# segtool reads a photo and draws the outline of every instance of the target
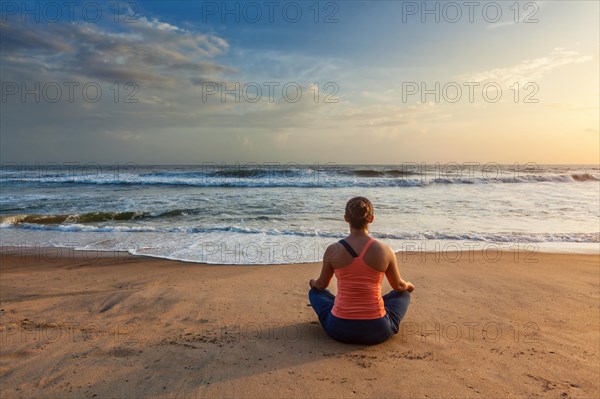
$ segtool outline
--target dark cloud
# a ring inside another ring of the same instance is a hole
[[[184,84],[199,76],[216,76],[222,73],[234,73],[234,69],[214,61],[214,57],[227,52],[228,46],[226,41],[214,35],[186,31],[171,25],[143,18],[136,24],[116,24],[106,27],[89,23],[49,24],[44,25],[38,24],[19,23],[8,20],[0,23],[0,43],[3,60],[3,69],[14,67],[13,61],[17,64],[27,63],[29,68],[49,73],[59,71],[64,73],[107,82],[128,81],[149,85],[169,82],[173,85],[179,83]]]
[[[70,45],[60,40],[60,37],[43,34],[37,30],[25,29],[24,26],[16,23],[9,23],[5,21],[0,21],[0,50],[3,56],[15,53],[20,53],[29,51],[34,52],[46,53],[61,52],[68,52],[74,50]]]

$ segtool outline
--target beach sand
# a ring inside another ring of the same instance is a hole
[[[417,286],[400,333],[385,343],[371,347],[341,344],[325,336],[307,299],[308,279],[317,277],[321,264],[254,266],[221,266],[186,263],[127,255],[40,248],[26,251],[4,248],[0,270],[0,378],[2,398],[29,397],[77,398],[324,397],[498,398],[503,397],[599,397],[600,257],[596,255],[526,253],[497,252],[398,254],[401,274]],[[335,292],[335,278],[330,288]]]

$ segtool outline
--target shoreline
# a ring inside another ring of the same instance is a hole
[[[399,257],[401,275],[415,284],[410,307],[397,335],[377,346],[346,345],[332,340],[322,330],[308,302],[308,280],[319,275],[320,263],[281,265],[194,265],[189,263],[117,253],[72,251],[61,258],[59,249],[48,248],[23,256],[3,250],[0,266],[0,375],[5,398],[46,397],[145,397],[162,398],[195,397],[419,397],[594,397],[599,391],[600,255],[536,253],[537,263],[516,262],[512,253],[492,263],[479,251],[454,263],[429,257],[421,263],[419,254],[406,254],[405,262]],[[383,291],[390,290],[384,278]],[[335,279],[329,287],[335,292]]]
[[[305,265],[322,263],[320,262],[258,263],[215,263],[181,259],[149,254],[142,254],[132,253],[127,250],[113,250],[89,249],[61,246],[31,246],[27,245],[17,246],[8,245],[4,246],[0,245],[0,256],[17,255],[23,257],[29,255],[39,259],[44,253],[60,252],[56,254],[47,255],[53,258],[60,257],[70,254],[69,257],[82,257],[90,261],[98,257],[112,257],[116,259],[120,259],[125,256],[143,259],[154,259],[191,264],[217,266],[280,266],[300,264]],[[600,256],[600,243],[590,243],[589,247],[596,244],[598,248],[545,248],[536,247],[534,252],[526,247],[542,243],[523,243],[524,248],[514,249],[503,247],[496,243],[486,243],[499,246],[488,248],[488,252],[492,251],[510,254],[521,254],[535,262],[535,255],[539,254],[552,255],[579,255]],[[431,257],[438,258],[437,262],[444,260],[452,262],[461,260],[447,254],[467,253],[470,257],[477,252],[482,252],[482,248],[475,248],[470,250],[454,249],[440,251],[422,250],[400,250],[394,252],[397,258],[416,255],[420,257]],[[489,255],[490,260],[495,256]]]

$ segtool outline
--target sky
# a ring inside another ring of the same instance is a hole
[[[598,164],[600,160],[599,5],[598,1],[477,1],[473,2],[329,1],[152,1],[130,2],[2,1],[0,24],[0,158],[3,163],[91,162],[98,163],[179,164],[272,162],[368,164],[400,164],[404,162],[465,162]]]

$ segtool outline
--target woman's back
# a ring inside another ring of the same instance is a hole
[[[338,256],[334,256],[332,260],[332,267],[336,276],[338,291],[332,311],[333,315],[339,318],[361,320],[375,319],[383,317],[386,313],[381,293],[381,283],[388,265],[385,249],[374,239],[367,236],[368,240],[362,245],[362,249],[357,254],[350,242],[358,243],[348,237],[349,242],[342,240],[337,244],[342,250],[335,251]]]
[[[366,251],[363,258],[366,264],[373,269],[382,272],[386,271],[390,262],[389,255],[389,250],[386,245],[368,236],[358,238],[349,236],[344,239],[358,255],[364,250],[366,245],[372,240],[372,243]],[[335,250],[331,251],[331,257],[328,259],[333,269],[342,268],[349,265],[355,259],[345,247],[339,241],[334,245]]]
[[[399,274],[396,256],[390,247],[371,238],[368,233],[368,225],[374,221],[373,205],[366,197],[355,197],[347,202],[344,219],[350,226],[350,233],[346,239],[331,245],[325,251],[320,277],[310,280],[309,300],[323,327],[332,338],[344,342],[360,344],[375,344],[383,342],[399,331],[399,325],[407,310],[410,300],[410,292],[415,289],[412,283],[404,281]],[[392,291],[381,297],[381,283],[385,273]],[[338,291],[336,296],[326,289],[335,274],[337,277]]]

